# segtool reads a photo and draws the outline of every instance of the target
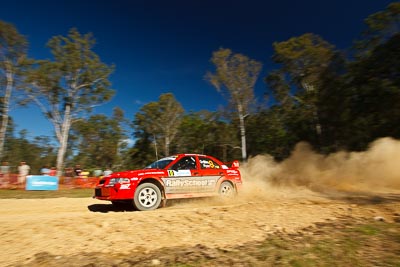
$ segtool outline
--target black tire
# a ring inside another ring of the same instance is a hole
[[[136,189],[133,201],[133,203],[136,209],[140,211],[145,211],[154,210],[158,208],[159,207],[162,200],[162,197],[160,189],[154,184],[150,183],[144,183],[140,185],[136,188]]]
[[[236,193],[236,191],[234,187],[231,182],[225,181],[221,183],[218,193],[219,193],[219,196],[226,198],[231,198],[235,197]]]

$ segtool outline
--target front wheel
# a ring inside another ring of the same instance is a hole
[[[232,198],[236,195],[236,192],[234,187],[230,182],[224,181],[226,182],[222,182],[219,189],[219,194],[221,197]]]
[[[136,209],[140,211],[144,211],[153,210],[157,209],[160,205],[162,198],[160,189],[154,184],[150,183],[144,183],[140,185],[136,189],[135,193],[133,203]]]

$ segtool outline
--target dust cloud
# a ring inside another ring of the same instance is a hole
[[[252,193],[256,190],[265,193],[278,192],[277,188],[281,189],[296,188],[296,190],[301,188],[318,192],[372,192],[396,190],[400,189],[400,141],[390,138],[382,138],[371,143],[368,150],[363,152],[347,152],[343,151],[327,155],[321,155],[312,150],[311,146],[306,143],[301,143],[297,144],[290,157],[282,162],[278,163],[270,155],[259,155],[249,159],[247,163],[243,164],[240,168],[244,184],[244,192],[248,194]]]

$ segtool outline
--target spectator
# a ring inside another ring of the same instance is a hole
[[[78,164],[77,164],[74,169],[75,177],[78,177],[78,179],[81,175],[82,170],[80,165]]]
[[[69,167],[65,168],[65,170],[64,174],[65,174],[64,180],[64,184],[68,185],[72,185],[72,179],[75,175],[74,170],[72,167]]]
[[[96,168],[93,173],[93,174],[95,177],[99,177],[102,176],[103,172],[100,168]]]
[[[29,173],[30,169],[30,166],[26,164],[26,162],[25,161],[21,161],[19,166],[18,167],[18,175],[17,186],[21,186],[24,187],[26,181],[26,177]]]
[[[49,171],[48,175],[52,176],[56,176],[57,174],[57,172],[56,167],[51,167],[51,169]]]
[[[9,180],[9,173],[10,167],[8,163],[9,162],[4,161],[0,167],[0,173],[1,179],[0,183],[1,185],[5,185],[8,184]]]
[[[40,171],[41,175],[49,175],[50,170],[47,165],[46,165],[42,167]]]
[[[70,178],[74,177],[74,169],[72,167],[69,167],[65,168],[65,177],[69,177]]]
[[[4,161],[0,167],[0,173],[4,175],[5,174],[9,174],[9,171],[10,167],[8,163],[9,162]]]
[[[83,178],[88,178],[90,174],[90,172],[85,169],[83,169],[80,174],[80,177]]]

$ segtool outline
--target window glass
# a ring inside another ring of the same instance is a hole
[[[162,169],[164,168],[175,159],[173,158],[164,158],[159,160],[155,162],[154,162],[146,167],[144,168],[147,169],[151,169],[153,168],[158,169]]]
[[[194,169],[196,169],[196,161],[195,157],[189,156],[183,158],[173,165],[172,169],[177,170]]]

